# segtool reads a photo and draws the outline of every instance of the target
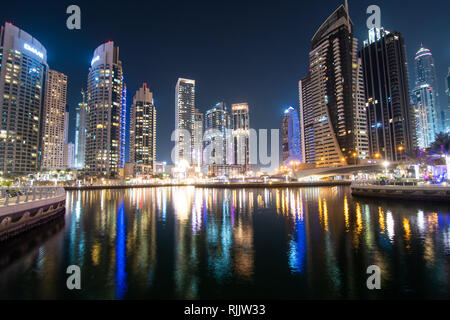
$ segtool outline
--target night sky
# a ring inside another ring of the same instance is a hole
[[[196,79],[196,106],[204,112],[218,101],[224,101],[228,103],[249,102],[251,128],[281,128],[282,110],[290,104],[298,109],[298,80],[307,74],[309,64],[308,55],[311,47],[310,40],[323,21],[343,2],[336,0],[303,1],[299,0],[257,1],[251,0],[167,1],[142,0],[138,1],[50,1],[42,0],[37,1],[13,1],[3,2],[0,11],[0,23],[10,22],[29,33],[46,47],[49,67],[68,75],[68,102],[71,118],[69,140],[74,140],[75,107],[81,99],[80,90],[86,87],[87,76],[94,49],[103,42],[113,40],[120,49],[120,56],[128,89],[128,108],[136,91],[145,81],[154,94],[157,111],[157,160],[170,162],[170,152],[173,144],[169,139],[174,126],[174,99],[175,85],[178,77]],[[450,65],[450,1],[388,0],[384,1],[349,0],[350,15],[355,27],[355,35],[361,43],[367,38],[366,21],[366,8],[373,3],[381,7],[381,24],[388,30],[398,30],[404,35],[409,63],[409,75],[411,87],[415,79],[413,58],[421,43],[432,51],[436,63],[441,100],[444,104],[444,78]],[[66,7],[75,3],[81,7],[81,30],[70,30],[66,28]]]

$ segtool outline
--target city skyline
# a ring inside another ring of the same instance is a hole
[[[295,89],[290,91],[281,98],[282,103],[274,103],[273,96],[281,94],[274,90],[272,98],[263,103],[252,103],[255,99],[254,88],[252,88],[251,82],[246,82],[243,89],[237,90],[235,94],[230,94],[230,88],[219,89],[220,94],[215,87],[222,83],[218,78],[216,82],[208,83],[208,77],[202,76],[192,76],[191,78],[197,81],[199,88],[196,98],[199,102],[194,106],[201,110],[199,111],[206,112],[207,106],[219,101],[225,100],[228,104],[237,101],[249,101],[254,113],[252,117],[252,128],[279,128],[279,122],[282,116],[282,111],[286,106],[291,105],[298,106],[298,101],[289,97],[296,96]],[[164,90],[158,91],[158,85],[152,86],[153,83],[160,83],[161,80],[150,71],[148,76],[143,79],[143,82],[149,81],[149,88],[155,93],[155,100],[161,99],[162,103],[155,103],[162,112],[158,114],[159,119],[157,147],[157,160],[170,160],[170,151],[174,145],[158,142],[170,140],[170,130],[164,130],[169,114],[173,113],[173,108],[165,95],[166,88],[172,86],[176,78],[170,79],[164,83]],[[76,75],[63,69],[58,66],[56,69],[68,74],[69,83],[68,94],[68,103],[70,111],[70,126],[69,141],[74,141],[75,127],[75,108],[80,100],[79,90],[86,87],[86,81],[82,82],[81,88],[76,87],[77,79],[80,75]],[[337,8],[343,2],[337,1],[334,3],[330,3],[319,12],[314,12],[314,18],[311,17],[310,24],[308,29],[313,31],[297,30],[296,35],[309,38],[331,12]],[[350,15],[355,25],[355,36],[361,43],[364,39],[363,33],[367,33],[364,23],[367,17],[364,10],[357,9],[362,6],[356,3],[350,2]],[[121,47],[121,60],[124,60],[124,75],[125,79],[131,88],[135,88],[139,82],[138,78],[135,79],[128,70],[132,70],[136,68],[131,61],[130,57],[135,53],[128,47],[122,45],[123,40],[117,42],[117,45]],[[442,50],[435,46],[429,45],[430,39],[423,38],[416,41],[422,43],[432,50],[435,56],[438,74],[437,81],[444,80],[440,75],[445,73],[448,67],[441,62],[446,59],[438,55]],[[297,80],[307,74],[308,63],[306,59],[296,59],[299,61],[293,64],[296,70],[289,73],[289,77],[294,76]],[[385,26],[390,29],[397,29],[407,34],[409,30],[402,30],[392,27],[393,23],[389,19],[393,12],[384,8],[389,7],[387,3],[385,4],[380,4],[382,14],[381,19],[382,26]],[[199,68],[199,72],[188,66],[192,64],[191,60],[185,60],[186,67],[181,68],[176,77],[187,77],[191,74],[204,72],[204,68]],[[409,62],[413,59],[411,52],[416,52],[417,48],[405,39]],[[228,64],[229,62],[210,58],[206,64],[214,63],[220,68],[222,64]],[[410,66],[409,74],[409,83],[411,88],[415,80]],[[274,114],[278,117],[261,117],[264,112],[257,112],[260,110]],[[85,80],[87,75],[86,68],[80,68],[81,77]],[[205,103],[202,97],[215,95],[215,98],[206,98],[212,102]],[[296,83],[282,81],[282,83],[295,88]],[[441,84],[441,101],[445,96],[443,90],[445,86]],[[121,37],[119,31],[117,38],[111,33],[111,41]],[[81,9],[85,8],[90,11],[89,6],[80,4]],[[55,52],[58,50],[58,46],[52,46],[51,50]],[[33,36],[39,39],[41,36],[32,31]],[[278,87],[274,81],[271,82],[275,90]],[[302,41],[301,46],[307,48],[307,43]],[[242,78],[246,80],[246,73],[242,71]],[[19,25],[19,27],[29,31],[25,26]],[[307,7],[307,4],[301,4],[300,8]],[[206,89],[212,85],[214,90]],[[6,21],[10,20],[14,23],[14,19],[9,19],[5,18]],[[90,37],[84,38],[88,43]],[[147,59],[141,54],[143,61]],[[230,61],[237,60],[230,57]],[[262,64],[259,69],[264,69]],[[236,4],[230,4],[232,8]],[[70,93],[76,90],[76,94]],[[131,101],[130,95],[127,100]],[[80,33],[84,32],[82,27]],[[49,63],[53,66],[52,60]],[[242,84],[242,79],[238,83]],[[133,89],[128,90],[132,93]],[[129,110],[130,102],[127,107]],[[255,75],[249,75],[250,78]],[[261,94],[267,97],[267,94]],[[130,129],[127,127],[127,133]],[[126,138],[129,139],[129,133]],[[184,71],[188,68],[188,72]],[[141,46],[141,43],[136,44]],[[46,48],[49,49],[47,44]]]

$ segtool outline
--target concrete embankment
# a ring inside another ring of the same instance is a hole
[[[55,219],[64,214],[65,210],[65,193],[62,188],[61,191],[53,196],[43,199],[32,200],[20,203],[11,203],[8,205],[4,205],[4,201],[0,207],[0,241],[4,240],[41,225],[47,222]]]
[[[410,186],[388,185],[352,185],[351,188],[352,195],[357,196],[394,199],[411,200],[419,200],[446,201],[450,201],[450,187],[444,186],[428,185]]]
[[[184,184],[146,184],[124,185],[103,185],[81,186],[66,186],[65,190],[87,190],[110,189],[140,188],[167,187],[192,186],[199,188],[270,188],[302,187],[338,186],[350,185],[351,181],[336,180],[338,181],[329,180],[331,181],[302,182],[278,182],[266,183],[258,182],[226,183],[206,183]]]

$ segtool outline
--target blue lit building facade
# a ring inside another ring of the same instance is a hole
[[[283,163],[288,166],[291,161],[297,162],[301,162],[300,136],[299,119],[297,111],[291,106],[285,110],[282,122],[282,141]]]
[[[29,173],[39,169],[41,160],[43,113],[46,77],[48,71],[46,49],[32,36],[10,23],[6,23],[1,29],[0,40],[0,174]]]

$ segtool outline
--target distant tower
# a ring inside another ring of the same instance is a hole
[[[233,128],[232,135],[233,141],[232,146],[233,150],[232,154],[233,164],[245,165],[245,170],[250,170],[250,136],[249,113],[249,108],[247,103],[237,103],[232,105],[231,116],[232,130]]]
[[[390,32],[382,28],[369,30],[368,40],[365,41],[359,53],[362,60],[365,88],[365,94],[367,101],[367,111],[370,153],[372,158],[381,158],[392,161],[405,161],[409,153],[415,150],[416,146],[415,113],[410,102],[407,65],[403,36],[398,32]]]
[[[87,118],[85,160],[85,166],[88,173],[92,175],[103,175],[114,178],[119,176],[119,169],[123,160],[124,150],[123,151],[124,117],[124,113],[123,94],[124,90],[122,64],[119,58],[119,48],[114,46],[114,42],[110,41],[97,47],[94,53],[89,72],[87,86],[87,101],[88,107]]]
[[[225,102],[219,102],[212,108],[206,111],[205,116],[205,149],[208,145],[213,144],[212,150],[211,154],[206,155],[210,158],[205,158],[206,164],[231,164],[231,148],[229,148],[230,142],[228,135],[229,135],[231,127],[231,120]]]
[[[153,94],[144,82],[142,87],[137,91],[133,99],[130,112],[130,162],[139,164],[150,165],[153,171],[155,171],[156,151],[156,109],[154,105]]]
[[[445,131],[448,133],[450,133],[450,66],[448,70],[448,75],[447,75],[445,80],[446,86],[447,103],[447,107],[445,112],[446,120],[446,127]]]
[[[283,161],[285,165],[292,161],[301,162],[300,141],[299,119],[297,111],[292,107],[288,107],[284,112],[282,123],[282,143]]]
[[[46,85],[46,92],[44,105],[43,138],[43,153],[42,168],[62,168],[66,166],[64,155],[65,145],[67,142],[67,130],[69,123],[66,111],[67,81],[67,76],[64,74],[54,70],[48,70]]]
[[[178,79],[175,90],[175,129],[184,130],[189,133],[190,137],[185,136],[183,132],[178,135],[175,142],[177,149],[175,156],[175,165],[179,165],[180,161],[185,160],[190,164],[192,163],[193,137],[193,132],[195,108],[195,80],[180,78]]]
[[[193,152],[192,157],[193,161],[192,164],[199,168],[202,166],[203,142],[203,126],[204,120],[203,113],[199,109],[195,108],[194,120],[193,131]]]
[[[85,165],[85,154],[86,132],[86,120],[87,104],[85,101],[85,93],[82,89],[81,93],[82,95],[82,102],[79,103],[76,112],[76,122],[75,145],[75,167],[78,169],[83,169]]]
[[[418,146],[421,148],[428,148],[434,140],[436,134],[445,129],[445,116],[444,111],[439,106],[438,95],[438,91],[434,61],[430,50],[425,48],[422,46],[418,51],[415,56],[416,83],[412,95],[413,101],[415,106],[415,110],[417,118],[417,130]]]

